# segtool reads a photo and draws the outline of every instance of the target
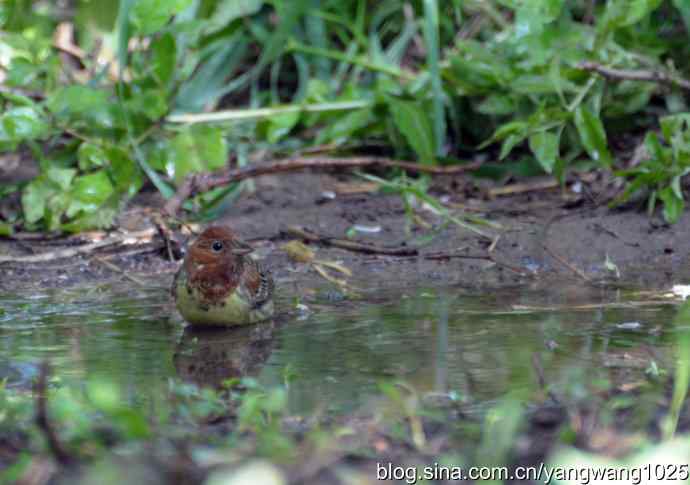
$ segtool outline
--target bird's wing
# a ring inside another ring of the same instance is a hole
[[[266,302],[271,299],[273,293],[274,285],[273,279],[269,271],[252,258],[246,258],[244,273],[242,279],[244,284],[252,298],[252,306],[256,308],[261,306]]]

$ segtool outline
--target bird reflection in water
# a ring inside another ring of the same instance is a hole
[[[178,375],[182,380],[193,383],[201,387],[222,388],[229,379],[257,376],[272,352],[274,344],[273,332],[276,326],[274,321],[270,320],[259,324],[226,328],[201,328],[189,326],[185,328],[183,335],[177,345],[173,360]]]

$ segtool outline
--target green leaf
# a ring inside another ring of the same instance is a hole
[[[439,43],[439,9],[436,0],[423,0],[424,12],[424,20],[423,24],[424,40],[426,45],[428,70],[431,77],[431,84],[433,108],[433,130],[436,150],[435,154],[441,156],[444,149],[446,133],[446,124],[444,104],[444,95],[439,65],[440,50]]]
[[[544,26],[557,18],[563,6],[564,0],[522,0],[519,4],[516,14],[515,31],[516,38],[539,34],[543,31]]]
[[[676,223],[684,211],[684,201],[681,195],[680,198],[672,186],[664,188],[658,192],[659,197],[662,201],[664,205],[663,211],[664,219],[670,223]]]
[[[67,216],[71,218],[82,211],[87,212],[94,212],[113,194],[114,190],[113,186],[105,170],[100,170],[91,174],[80,176],[75,178],[71,192],[72,198],[71,202],[67,210]]]
[[[552,173],[556,160],[559,154],[560,136],[546,131],[533,134],[529,138],[529,147],[544,170],[548,173]]]
[[[583,146],[587,152],[591,159],[605,167],[612,167],[612,158],[608,148],[606,135],[601,119],[590,112],[586,107],[580,105],[575,112],[574,121]]]
[[[425,164],[435,164],[435,150],[432,126],[427,111],[417,102],[401,100],[394,98],[387,98],[392,117],[397,128],[418,156],[420,163]]]
[[[209,104],[215,102],[229,90],[228,81],[234,74],[243,60],[248,47],[248,41],[240,30],[229,37],[224,37],[206,47],[203,55],[196,66],[195,73],[181,85],[176,100],[176,109],[189,112],[200,111]]]
[[[651,157],[655,160],[659,162],[664,163],[668,158],[667,154],[663,147],[659,141],[656,132],[651,131],[646,134],[644,142],[645,147]]]
[[[77,170],[52,167],[30,182],[23,190],[21,199],[25,222],[32,225],[43,218],[45,228],[49,230],[59,229],[60,220],[69,202],[69,187]]]
[[[690,3],[685,0],[673,0],[674,6],[679,10],[681,14],[686,27],[686,31],[690,32]]]
[[[129,197],[136,195],[143,185],[144,181],[144,175],[138,165],[130,156],[126,150],[116,147],[112,147],[107,150],[107,154],[109,161],[109,174],[115,186],[115,191],[126,194]],[[163,163],[160,168],[163,169]]]
[[[150,35],[160,30],[168,23],[172,16],[178,13],[191,5],[193,0],[138,0],[133,6],[129,13],[129,17],[132,24],[136,30],[140,35]]]
[[[269,143],[276,143],[288,134],[299,121],[301,114],[300,112],[290,112],[271,116],[268,121],[268,127],[266,136]]]
[[[176,40],[174,36],[168,32],[159,37],[152,43],[151,47],[153,66],[153,71],[157,80],[162,87],[166,87],[173,77],[175,71],[177,60]]]
[[[40,220],[44,216],[46,199],[51,192],[50,188],[45,183],[42,179],[38,178],[27,185],[23,190],[21,200],[24,217],[27,223],[32,224]]]
[[[223,167],[226,163],[228,147],[220,128],[207,125],[195,125],[177,135],[170,144],[166,164],[166,172],[175,179],[176,183],[181,183],[188,173],[194,172],[212,170]]]
[[[490,115],[506,115],[514,113],[516,109],[516,103],[512,96],[501,94],[491,94],[478,104],[476,108],[479,113]]]
[[[660,5],[661,0],[615,0],[609,2],[607,6],[607,17],[615,28],[629,26],[637,23],[647,16]]]
[[[82,142],[77,151],[78,167],[79,165],[80,170],[85,171],[98,167],[103,167],[109,162],[103,148],[95,144],[87,142]]]
[[[205,24],[205,33],[209,34],[224,28],[229,24],[236,19],[250,16],[258,12],[264,4],[264,0],[221,0],[216,7],[212,15]]]
[[[499,156],[499,159],[502,160],[509,154],[516,145],[523,142],[526,137],[526,134],[509,134],[504,140],[502,144],[501,149]]]
[[[511,135],[520,135],[522,139],[526,138],[530,128],[529,122],[521,121],[510,121],[498,127],[490,138],[481,143],[478,148],[482,149],[496,141],[507,139],[506,138]]]
[[[110,95],[107,91],[94,89],[84,86],[74,84],[60,89],[49,96],[46,104],[49,110],[57,116],[78,122],[86,126],[90,126],[94,122],[106,128],[111,128],[116,124],[111,111],[112,106],[109,101]]]
[[[130,13],[134,4],[136,3],[136,0],[119,0],[118,12],[115,24],[115,32],[117,40],[117,45],[116,49],[117,53],[117,59],[120,77],[125,68],[127,67],[128,55],[128,49],[129,39],[131,34],[130,29]]]
[[[77,170],[68,168],[62,168],[55,166],[51,166],[46,172],[46,177],[53,182],[61,189],[64,191],[68,190],[70,186],[73,179],[77,172]]]
[[[69,204],[69,192],[56,192],[49,196],[46,201],[44,217],[44,225],[47,230],[51,231],[58,230],[60,227],[62,217]]]
[[[143,113],[150,121],[156,121],[165,115],[168,109],[166,94],[163,90],[155,89],[150,89],[142,92],[128,100],[125,104],[127,108],[133,112]]]
[[[44,121],[44,117],[37,108],[26,107],[15,107],[4,112],[1,118],[2,126],[8,138],[13,141],[19,141],[39,139],[47,136],[50,130],[49,125]]]
[[[353,134],[358,131],[373,123],[375,119],[371,109],[360,109],[348,113],[340,117],[335,121],[329,124],[323,129],[319,133],[315,141],[315,144],[333,143],[338,144],[348,141]]]
[[[673,140],[675,135],[690,128],[690,113],[680,113],[663,117],[660,120],[660,124],[663,136],[668,141]]]

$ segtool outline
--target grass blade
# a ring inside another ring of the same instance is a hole
[[[442,87],[439,64],[439,29],[438,8],[436,0],[424,0],[424,35],[427,52],[427,63],[431,79],[431,83],[433,99],[433,124],[436,147],[435,152],[437,156],[443,156],[444,152],[446,128],[446,124],[444,108],[444,95]]]

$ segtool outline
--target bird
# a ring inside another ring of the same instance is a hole
[[[275,314],[273,298],[274,284],[271,274],[265,267],[250,256],[253,248],[239,238],[228,226],[210,226],[204,230],[189,248],[182,265],[174,277],[171,291],[179,312],[188,323],[195,326],[231,326],[256,323],[270,318]]]

